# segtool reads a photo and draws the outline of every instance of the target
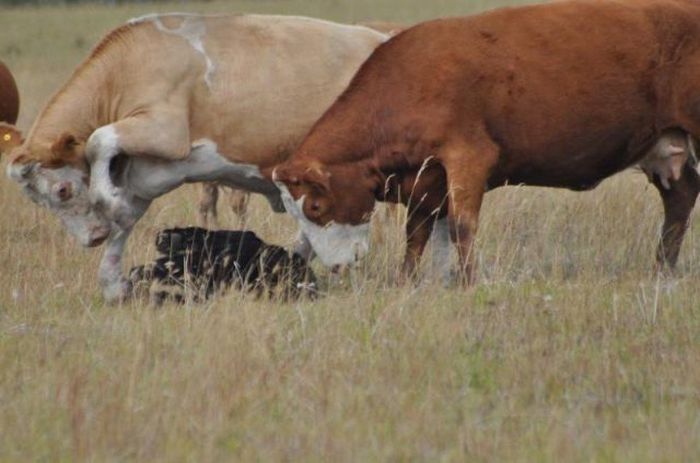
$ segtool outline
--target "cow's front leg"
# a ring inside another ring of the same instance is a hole
[[[656,252],[657,270],[673,270],[677,262],[684,236],[688,226],[689,218],[700,190],[700,177],[695,169],[688,162],[683,168],[681,177],[676,181],[671,182],[667,189],[658,177],[654,175],[653,182],[662,197],[665,215],[661,238]]]
[[[110,235],[105,245],[104,252],[99,267],[98,277],[103,292],[103,296],[108,303],[120,303],[125,301],[131,297],[133,292],[132,284],[124,275],[122,269],[122,260],[128,239],[132,231],[133,227],[121,228],[116,224],[114,224]],[[136,198],[134,198],[128,213],[134,224],[142,217],[150,205],[150,201]]]
[[[145,158],[154,159],[158,162],[183,160],[190,152],[188,119],[177,112],[161,108],[153,108],[144,115],[128,118],[99,128],[92,133],[86,144],[86,157],[90,165],[90,180],[89,193],[92,204],[106,216],[124,229],[132,228],[136,220],[131,213],[134,205],[127,188],[120,188],[113,182],[112,162],[116,156],[122,154],[131,158]]]
[[[120,303],[125,301],[131,296],[131,284],[124,276],[122,270],[122,260],[128,238],[132,229],[115,229],[108,239],[105,245],[105,249],[100,263],[98,275],[104,298],[109,303]]]

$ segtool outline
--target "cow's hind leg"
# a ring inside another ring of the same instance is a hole
[[[405,281],[416,278],[418,266],[426,245],[431,235],[435,221],[434,216],[422,212],[420,208],[412,209],[409,208],[406,226],[406,247],[404,260],[401,273],[401,280]]]
[[[231,189],[228,192],[228,200],[230,204],[231,208],[234,213],[238,218],[241,224],[245,225],[247,221],[247,215],[250,196],[250,193],[246,191],[238,189]]]
[[[677,262],[683,239],[688,226],[689,218],[700,190],[700,177],[697,172],[690,164],[686,164],[679,180],[670,183],[670,188],[665,188],[657,177],[654,177],[653,182],[660,194],[663,202],[665,217],[661,237],[656,254],[657,266],[658,270],[673,270]]]
[[[189,127],[186,115],[173,113],[169,111],[155,109],[145,114],[132,117],[98,128],[88,139],[86,147],[86,157],[90,165],[90,185],[89,190],[92,203],[123,228],[130,228],[135,222],[130,213],[130,199],[127,193],[113,184],[111,168],[113,159],[121,154],[128,156],[145,156],[168,160],[180,160],[190,153]]]
[[[219,186],[213,182],[205,182],[201,184],[201,192],[199,206],[199,217],[201,226],[206,227],[209,225],[210,219],[216,227],[218,221],[217,206],[219,195]]]
[[[449,202],[448,213],[448,221],[450,236],[457,249],[459,258],[459,276],[462,284],[466,286],[473,284],[475,276],[473,249],[473,243],[477,231],[480,208],[488,179],[498,160],[498,148],[486,135],[469,141],[452,143],[445,146],[439,156],[447,174]]]

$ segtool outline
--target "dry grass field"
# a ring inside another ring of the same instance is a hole
[[[488,194],[478,239],[479,285],[467,291],[429,285],[396,288],[391,283],[402,254],[401,218],[376,228],[372,254],[361,267],[339,278],[318,269],[325,296],[314,302],[281,303],[232,293],[202,305],[152,307],[137,301],[118,308],[102,304],[95,278],[100,251],[79,249],[52,215],[28,202],[2,175],[0,192],[0,461],[582,461],[700,461],[700,224],[696,215],[683,250],[677,278],[659,279],[651,271],[662,214],[660,200],[643,175],[630,172],[610,179],[590,194],[520,187],[503,189]],[[26,130],[42,105],[102,34],[125,19],[155,10],[232,11],[306,14],[344,21],[372,19],[410,21],[493,8],[498,2],[461,0],[418,1],[382,0],[268,0],[97,7],[0,10],[0,56],[16,73],[23,101],[20,125]],[[158,228],[195,221],[195,189],[187,187],[157,201],[132,238],[127,263],[143,262],[153,256],[152,235]],[[268,241],[290,245],[295,231],[291,218],[271,214],[265,203],[256,197],[250,226]],[[231,216],[224,214],[223,222],[236,226]]]

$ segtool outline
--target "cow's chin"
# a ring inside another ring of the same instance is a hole
[[[304,196],[295,200],[284,184],[278,182],[277,185],[281,192],[281,196],[287,212],[297,220],[303,233],[309,241],[314,251],[325,266],[332,267],[343,265],[353,264],[367,254],[369,247],[369,239],[370,223],[364,223],[356,225],[331,222],[323,226],[315,223],[305,216],[303,209]]]
[[[325,266],[332,267],[343,265],[354,264],[367,254],[369,247],[369,224],[352,225],[332,223],[322,227],[307,220],[299,222],[302,231],[309,241],[315,252]]]

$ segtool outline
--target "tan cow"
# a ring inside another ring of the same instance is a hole
[[[665,220],[657,255],[658,264],[674,267],[690,214],[700,191],[700,177],[691,163],[672,160],[674,139],[688,132],[693,140],[700,136],[700,3],[695,0],[625,0],[608,2],[580,0],[496,10],[471,17],[430,21],[406,30],[379,47],[363,65],[347,89],[318,122],[292,157],[274,170],[264,172],[278,182],[287,211],[296,217],[320,258],[329,266],[355,260],[367,250],[368,221],[376,201],[397,200],[409,203],[409,217],[418,217],[407,225],[409,256],[420,257],[433,225],[432,215],[446,219],[460,258],[460,273],[465,284],[473,281],[473,245],[484,191],[509,183],[589,190],[602,180],[649,157],[651,177],[664,202]],[[406,192],[419,192],[411,201]],[[403,267],[411,271],[415,262]]]
[[[133,20],[107,35],[38,116],[24,144],[15,152],[7,171],[31,199],[55,211],[66,227],[85,247],[107,243],[98,274],[106,300],[121,300],[129,294],[129,287],[123,275],[121,260],[129,233],[153,199],[187,182],[214,181],[266,195],[276,211],[283,211],[278,189],[259,172],[284,160],[316,120],[343,89],[362,62],[387,36],[365,27],[349,26],[308,18],[258,15],[208,16],[173,14],[153,15]]]

